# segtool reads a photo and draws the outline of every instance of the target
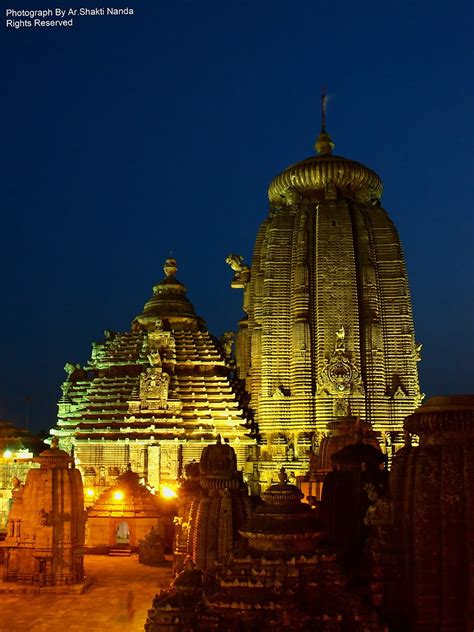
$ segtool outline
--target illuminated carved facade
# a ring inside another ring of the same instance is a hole
[[[401,443],[402,420],[420,404],[417,363],[421,346],[415,342],[411,304],[405,264],[397,231],[381,204],[382,182],[374,172],[356,161],[332,155],[333,143],[323,128],[316,144],[318,154],[286,169],[272,181],[269,188],[270,212],[258,231],[251,266],[245,266],[241,257],[231,254],[227,260],[234,272],[232,287],[242,288],[244,293],[243,308],[247,315],[240,323],[236,346],[236,355],[239,377],[245,380],[262,439],[261,471],[276,472],[281,463],[295,473],[306,469],[308,449],[319,445],[327,424],[336,418],[354,414],[370,422],[386,443]]]
[[[87,487],[108,487],[130,462],[133,470],[155,487],[165,482],[176,482],[186,463],[199,458],[203,447],[214,442],[218,433],[233,444],[241,467],[245,461],[248,449],[255,442],[247,436],[248,430],[242,409],[231,386],[227,360],[217,341],[209,334],[202,319],[195,314],[193,306],[186,297],[186,289],[175,277],[177,269],[175,259],[167,259],[165,266],[165,278],[153,288],[153,296],[146,304],[142,313],[134,319],[130,332],[118,333],[106,331],[104,343],[93,343],[91,360],[84,368],[68,363],[65,368],[69,376],[62,386],[63,396],[59,403],[59,420],[53,433],[59,436],[61,445],[69,450],[72,444]]]

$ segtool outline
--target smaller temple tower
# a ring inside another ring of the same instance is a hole
[[[207,446],[202,453],[200,463],[200,483],[203,492],[198,502],[195,524],[191,526],[191,535],[193,539],[193,559],[197,566],[204,569],[213,565],[214,561],[226,555],[232,548],[238,536],[238,530],[250,516],[250,503],[246,486],[243,481],[242,472],[237,470],[237,458],[234,449],[226,443],[222,443],[220,435],[218,435],[216,444]]]
[[[31,469],[28,473],[25,485],[18,489],[8,520],[6,541],[1,544],[5,549],[4,580],[44,586],[56,586],[80,583],[84,580],[83,559],[83,550],[85,530],[85,517],[82,478],[79,471],[75,469],[73,457],[57,447],[57,438],[53,438],[50,449],[45,450],[32,460],[40,465],[40,469]]]

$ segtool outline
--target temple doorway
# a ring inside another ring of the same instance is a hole
[[[128,524],[126,521],[121,521],[116,525],[115,544],[118,545],[128,545],[130,540],[130,532]]]

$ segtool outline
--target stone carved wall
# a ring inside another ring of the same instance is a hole
[[[397,232],[386,211],[378,204],[382,186],[376,175],[357,163],[330,156],[321,156],[295,165],[276,178],[270,186],[273,205],[258,232],[245,293],[245,309],[248,314],[237,338],[236,358],[240,377],[245,379],[267,454],[272,457],[271,434],[279,430],[288,434],[304,431],[322,431],[335,416],[354,413],[371,422],[379,433],[402,431],[403,420],[421,402],[412,314],[405,264]],[[278,188],[288,180],[291,171],[291,196],[281,191],[282,203],[275,202]],[[344,331],[344,349],[335,347],[339,331]],[[337,173],[331,165],[337,162],[341,170]]]
[[[92,356],[83,370],[69,362],[66,367],[68,377],[63,387],[64,395],[59,403],[59,421],[53,432],[60,437],[61,445],[69,449],[74,445],[78,465],[87,476],[87,485],[99,493],[104,485],[111,484],[117,475],[130,462],[135,470],[153,486],[175,482],[182,473],[183,464],[200,456],[203,447],[214,442],[218,433],[233,443],[240,466],[244,464],[255,443],[248,435],[251,430],[250,422],[240,400],[242,388],[233,377],[228,343],[226,355],[211,335],[187,298],[185,287],[175,276],[177,270],[176,261],[170,259],[164,264],[165,278],[153,287],[153,295],[133,322],[129,332],[106,332],[104,343],[94,344]],[[242,285],[249,272],[241,264],[240,279]]]
[[[5,581],[33,584],[39,586],[60,586],[79,583],[84,579],[83,564],[83,549],[85,533],[85,514],[82,482],[80,472],[74,468],[73,460],[65,451],[57,449],[56,444],[53,439],[52,448],[44,451],[32,460],[40,464],[40,468],[29,470],[24,486],[17,490],[14,502],[8,518],[7,537],[2,544],[5,549],[5,555],[3,576]]]
[[[436,630],[440,632],[472,630],[474,624],[474,396],[433,397],[404,421],[406,431],[420,437],[420,446],[406,446],[396,454],[390,478],[393,507],[393,518],[395,553],[398,560],[398,580],[391,596],[394,610],[404,614],[413,631]]]
[[[170,383],[170,376],[159,367],[152,366],[140,375],[140,391],[141,409],[164,409],[167,407],[169,383]]]

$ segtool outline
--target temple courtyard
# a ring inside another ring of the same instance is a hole
[[[89,588],[82,594],[39,594],[25,593],[21,594],[4,592],[13,585],[0,582],[0,632],[51,632],[55,631],[70,632],[112,632],[122,630],[142,632],[154,595],[169,584],[172,575],[170,561],[159,567],[146,566],[138,563],[137,556],[125,557],[114,557],[86,555],[84,561],[86,576],[93,580]]]

